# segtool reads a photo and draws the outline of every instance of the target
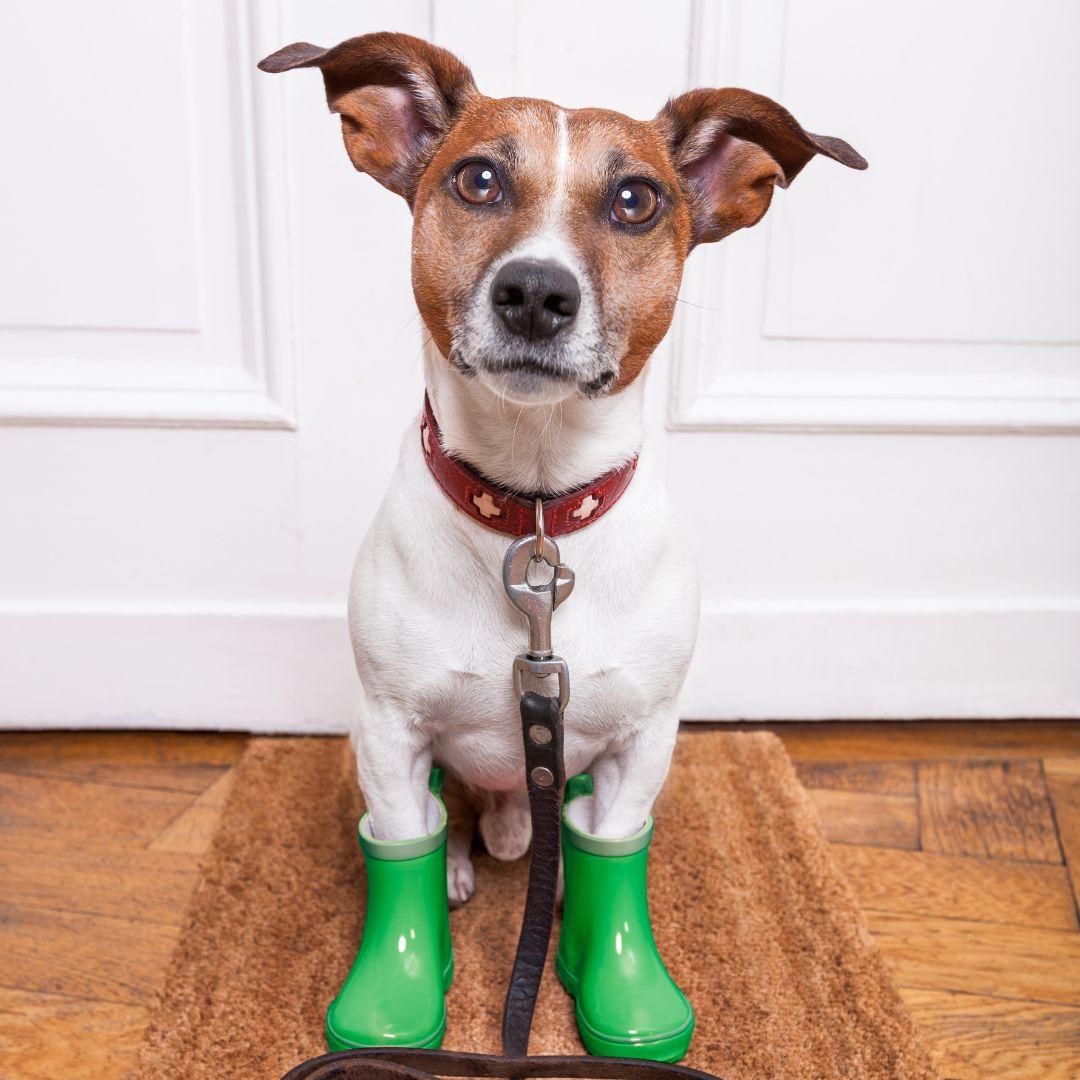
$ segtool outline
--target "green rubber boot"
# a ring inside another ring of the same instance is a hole
[[[592,1055],[677,1062],[686,1054],[694,1029],[694,1012],[689,1002],[667,972],[653,939],[647,899],[647,860],[653,825],[651,816],[640,831],[625,839],[610,840],[592,836],[571,825],[568,810],[573,799],[592,794],[592,778],[584,773],[568,781],[562,816],[562,845],[565,881],[564,912],[557,959],[559,979],[576,1001],[576,1018],[582,1041]]]
[[[361,818],[358,831],[367,871],[367,906],[360,948],[345,983],[327,1011],[325,1026],[326,1039],[331,1052],[367,1046],[439,1047],[447,1024],[444,996],[452,981],[453,961],[449,926],[446,872],[447,813],[439,795],[442,785],[442,771],[433,768],[430,786],[439,804],[439,826],[432,834],[413,840],[390,842],[372,839],[368,813]]]

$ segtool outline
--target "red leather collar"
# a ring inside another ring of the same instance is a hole
[[[484,526],[515,537],[534,533],[536,523],[533,499],[503,489],[487,480],[467,464],[450,456],[442,446],[441,433],[426,394],[420,428],[421,448],[431,473],[446,495],[464,512]],[[548,535],[556,537],[583,529],[610,510],[626,490],[635,472],[637,456],[589,484],[564,495],[543,500],[544,531]]]

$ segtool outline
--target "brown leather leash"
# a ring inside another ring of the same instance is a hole
[[[502,1037],[504,1055],[517,1058],[526,1056],[534,1011],[549,947],[556,903],[561,839],[560,817],[565,780],[562,714],[557,700],[528,691],[519,699],[526,767],[526,780],[533,828],[527,893],[517,951],[504,1005]]]
[[[712,1074],[686,1067],[643,1060],[584,1056],[540,1056],[518,1057],[450,1051],[375,1047],[329,1054],[311,1059],[287,1073],[283,1080],[430,1080],[434,1077],[455,1077],[510,1078],[516,1080],[527,1078],[581,1078],[585,1080],[720,1080]]]
[[[585,1080],[721,1080],[712,1074],[682,1066],[646,1060],[587,1056],[526,1056],[532,1021],[550,943],[556,903],[561,840],[561,809],[566,781],[563,748],[563,713],[570,694],[567,664],[551,650],[550,626],[553,609],[573,591],[573,573],[560,563],[557,545],[543,533],[543,515],[537,506],[537,534],[516,540],[506,553],[502,575],[509,598],[529,620],[530,646],[514,663],[514,684],[518,693],[532,831],[528,886],[519,940],[504,1007],[502,1031],[503,1055],[489,1055],[455,1051],[373,1047],[321,1055],[291,1069],[282,1080],[431,1080],[435,1077],[578,1078]],[[547,696],[524,688],[527,679],[557,678],[558,696]],[[544,560],[553,570],[552,579],[539,587],[529,583],[530,564]]]

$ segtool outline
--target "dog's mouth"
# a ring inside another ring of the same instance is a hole
[[[524,356],[471,359],[467,361],[457,349],[450,354],[450,363],[467,378],[478,378],[501,396],[523,404],[546,400],[562,400],[568,392],[576,392],[585,398],[594,398],[609,392],[616,380],[616,370],[607,366],[594,377],[548,358],[532,355]]]
[[[478,375],[493,391],[506,400],[520,404],[532,404],[549,403],[562,400],[575,391],[577,379],[571,369],[553,360],[528,355],[522,356],[495,358],[485,358],[479,367]]]
[[[514,358],[485,360],[483,365],[488,372],[495,375],[505,375],[524,374],[528,376],[535,376],[562,381],[575,381],[573,373],[568,369],[547,359],[531,356]]]

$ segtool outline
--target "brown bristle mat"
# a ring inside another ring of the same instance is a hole
[[[657,808],[650,867],[650,898],[656,939],[666,964],[697,1009],[697,1029],[686,1063],[730,1080],[738,1078],[932,1077],[937,1075],[868,935],[853,896],[832,862],[815,814],[778,739],[771,735],[689,730],[681,735],[675,761]],[[364,901],[364,871],[354,831],[362,807],[346,742],[340,739],[254,739],[237,769],[236,782],[207,858],[145,1040],[140,1075],[144,1080],[218,1078],[271,1080],[306,1058],[323,1052],[323,1012],[347,973],[359,939]],[[509,865],[476,854],[477,895],[451,918],[457,972],[448,999],[447,1049],[497,1052],[504,990],[513,958],[527,877],[526,859]],[[582,1053],[570,1001],[548,965],[529,1048],[532,1053]]]

